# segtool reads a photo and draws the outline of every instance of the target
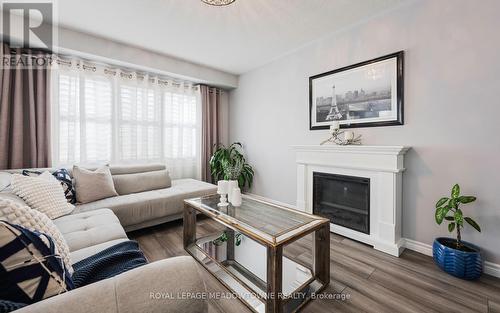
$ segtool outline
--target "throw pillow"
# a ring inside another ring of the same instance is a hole
[[[63,260],[66,267],[70,274],[73,273],[72,262],[71,264],[69,248],[62,234],[51,219],[44,214],[36,210],[34,210],[25,205],[21,205],[11,200],[3,198],[0,198],[0,220],[4,220],[12,224],[19,225],[33,231],[35,231],[46,234],[51,237],[55,244],[58,253]]]
[[[86,203],[110,197],[117,196],[109,166],[104,166],[93,171],[78,167],[79,166],[73,166],[73,177],[75,181],[75,186],[77,202],[82,203]]]
[[[14,174],[12,177],[12,188],[13,192],[25,201],[28,206],[41,212],[46,214],[49,218],[54,219],[72,212],[74,206],[66,201],[63,190],[58,180],[47,171],[45,171],[37,177],[24,176],[19,174]]]
[[[0,221],[0,274],[2,278],[0,281],[0,299],[21,303],[31,304],[44,299],[64,292],[73,289],[73,284],[70,276],[64,268],[63,264],[57,256],[55,252],[55,246],[52,240],[49,236],[37,232],[33,232],[23,227],[2,221]],[[42,239],[42,238],[48,241],[48,247]]]
[[[63,188],[64,193],[68,203],[75,204],[76,202],[76,196],[71,176],[67,169],[62,168],[53,172],[52,174],[60,183]],[[23,170],[22,173],[25,176],[37,177],[43,173],[41,171],[29,170]]]

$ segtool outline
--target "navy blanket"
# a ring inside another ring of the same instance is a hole
[[[137,241],[125,241],[104,250],[94,255],[73,264],[74,271],[72,278],[75,288],[81,287],[104,279],[109,278],[143,265],[147,264],[147,261],[139,247]]]

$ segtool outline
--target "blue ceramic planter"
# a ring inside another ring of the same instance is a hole
[[[446,272],[456,277],[468,280],[473,280],[477,279],[481,276],[482,272],[483,263],[480,251],[480,248],[470,243],[462,241],[462,243],[471,251],[462,251],[449,247],[451,243],[456,242],[456,239],[441,237],[440,238],[436,238],[433,244],[433,257],[437,265]]]

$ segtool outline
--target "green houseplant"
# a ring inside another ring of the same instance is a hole
[[[460,195],[460,187],[456,183],[452,188],[450,197],[443,197],[436,202],[435,220],[438,225],[441,225],[445,219],[448,223],[448,231],[451,233],[456,230],[456,238],[446,238],[444,237],[436,238],[433,245],[433,257],[437,264],[445,271],[457,277],[467,279],[476,279],[482,274],[482,260],[479,247],[462,240],[462,230],[466,223],[479,232],[481,232],[480,226],[470,216],[464,216],[463,212],[460,208],[460,204],[466,204],[476,201],[476,196],[464,196]]]
[[[224,179],[229,180],[237,180],[240,188],[243,189],[247,187],[250,188],[252,184],[254,175],[254,169],[246,161],[241,150],[242,150],[242,143],[236,142],[228,146],[227,147],[221,144],[216,145],[216,150],[212,156],[209,163],[210,165],[212,178],[216,181]]]

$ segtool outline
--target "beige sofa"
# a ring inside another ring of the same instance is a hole
[[[206,291],[205,284],[198,271],[202,270],[191,257],[177,257],[148,264],[117,276],[80,288],[62,294],[25,307],[17,312],[129,312],[207,312],[207,302],[199,299],[178,299],[177,295],[187,293],[193,295]],[[128,240],[125,229],[136,229],[160,223],[180,217],[183,209],[183,199],[213,193],[217,187],[210,184],[190,179],[172,180],[171,187],[157,190],[148,190],[137,194],[122,195],[85,204],[78,205],[72,214],[55,219],[54,222],[63,235],[69,247],[71,260],[73,264],[118,243]],[[19,170],[0,172],[0,196],[23,202],[9,191],[9,175]],[[135,167],[111,167],[113,173],[133,172],[164,169],[162,165]]]
[[[149,184],[147,181],[148,173],[154,173],[165,170],[165,165],[159,164],[146,164],[144,165],[133,165],[129,166],[111,165],[110,169],[117,191],[124,189],[130,189],[130,184],[135,184],[141,186],[145,186],[144,191],[130,194],[124,194],[84,204],[77,204],[73,214],[91,211],[104,208],[111,209],[115,214],[126,231],[130,231],[159,224],[181,218],[183,209],[183,200],[189,198],[212,194],[216,192],[216,186],[208,183],[192,179],[183,179],[171,180],[168,176],[166,184],[171,186],[167,188],[155,189],[148,189],[148,187],[159,184]],[[8,171],[0,172],[0,193],[8,191],[9,180],[8,175],[14,173],[21,173],[23,170],[10,170]],[[30,169],[39,171],[48,170],[52,172],[56,170],[55,168],[45,168],[43,169]],[[157,176],[151,175],[152,178],[158,180]],[[127,184],[127,188],[123,188],[125,184]],[[71,175],[71,168],[68,169]]]

